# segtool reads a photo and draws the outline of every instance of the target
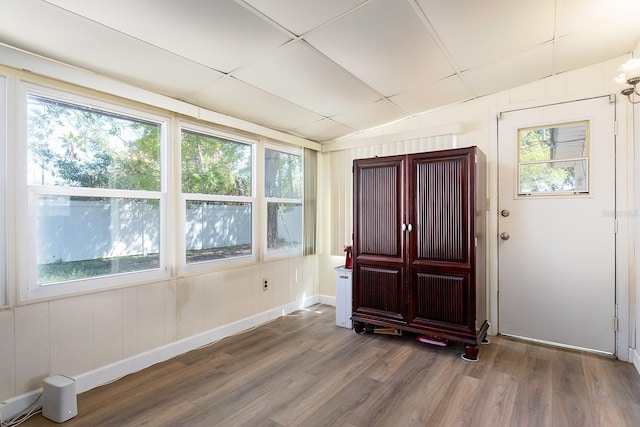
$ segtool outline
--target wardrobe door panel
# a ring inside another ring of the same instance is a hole
[[[358,272],[358,279],[361,286],[361,294],[359,300],[360,304],[357,310],[359,314],[390,319],[395,321],[404,322],[404,316],[403,314],[405,301],[403,281],[404,280],[402,271],[398,269],[377,267],[375,266],[364,265],[359,267]]]
[[[361,254],[395,257],[401,257],[400,237],[401,231],[400,209],[401,197],[399,187],[398,176],[401,172],[396,165],[362,168],[361,172],[360,205],[361,219],[359,223],[359,236],[358,249]]]
[[[437,273],[417,273],[413,281],[414,297],[414,313],[411,324],[415,326],[422,326],[436,328],[443,328],[460,332],[469,332],[470,309],[470,279],[468,275],[461,275]]]
[[[419,325],[445,329],[454,334],[468,334],[476,327],[472,306],[475,295],[473,284],[474,277],[472,270],[474,235],[473,215],[474,195],[470,180],[470,171],[475,161],[475,153],[470,148],[418,154],[411,158],[409,193],[415,195],[409,208],[410,222],[415,226],[409,236],[409,270],[408,320],[411,325]]]
[[[410,237],[415,251],[411,259],[441,265],[449,265],[457,267],[467,267],[469,263],[469,191],[467,179],[467,165],[465,156],[456,155],[451,157],[420,159],[415,161],[414,176],[412,183],[415,187],[415,203],[412,210],[412,219],[415,231]]]
[[[353,305],[354,321],[360,316],[367,320],[390,320],[394,322],[406,322],[406,286],[405,265],[406,255],[403,227],[405,211],[405,156],[390,157],[359,160],[354,163],[354,268]]]

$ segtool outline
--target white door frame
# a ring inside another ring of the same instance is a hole
[[[616,167],[615,179],[616,185],[616,215],[618,219],[618,232],[616,238],[616,307],[618,322],[615,350],[618,360],[631,361],[633,349],[629,346],[631,333],[636,333],[630,322],[630,277],[633,277],[633,265],[630,261],[632,256],[634,239],[631,235],[630,217],[634,215],[631,206],[633,206],[634,154],[632,133],[628,127],[631,122],[632,111],[624,97],[617,95],[611,99],[615,99],[616,141],[616,151],[615,155]],[[488,272],[489,294],[489,318],[491,325],[489,334],[496,334],[498,330],[498,172],[498,117],[500,113],[524,109],[540,107],[561,103],[568,103],[601,96],[609,96],[609,94],[601,94],[588,97],[558,100],[551,102],[532,102],[515,105],[508,105],[492,110],[489,120],[491,124],[490,147],[488,154],[489,203],[487,203],[489,258]]]

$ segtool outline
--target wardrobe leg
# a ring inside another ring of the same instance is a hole
[[[477,345],[468,345],[468,344],[464,346],[465,353],[461,355],[462,359],[469,362],[477,362],[478,360],[479,346]]]

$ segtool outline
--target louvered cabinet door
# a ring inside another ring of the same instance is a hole
[[[473,264],[474,256],[474,185],[473,172],[475,157],[474,150],[470,148],[420,154],[411,157],[409,180],[410,201],[409,216],[413,231],[407,237],[410,250],[408,309],[409,322],[412,326],[428,328],[461,335],[475,334],[475,296]]]
[[[353,320],[357,322],[370,323],[390,322],[394,324],[406,324],[406,317],[405,252],[403,227],[405,212],[405,156],[393,156],[391,157],[356,160],[354,164],[354,229]]]

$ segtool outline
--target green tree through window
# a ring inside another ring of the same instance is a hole
[[[160,150],[159,137],[160,129],[158,125],[58,101],[31,95],[29,99],[29,117],[28,136],[31,172],[29,184],[79,187],[155,191],[160,191]]]
[[[187,264],[251,255],[253,250],[252,241],[253,208],[253,184],[252,180],[253,162],[253,145],[193,130],[181,129],[181,187],[185,200],[185,232],[186,260]]]
[[[38,285],[78,280],[108,275],[158,269],[160,265],[161,157],[161,124],[32,94],[27,99],[28,186],[34,196],[36,264]]]

